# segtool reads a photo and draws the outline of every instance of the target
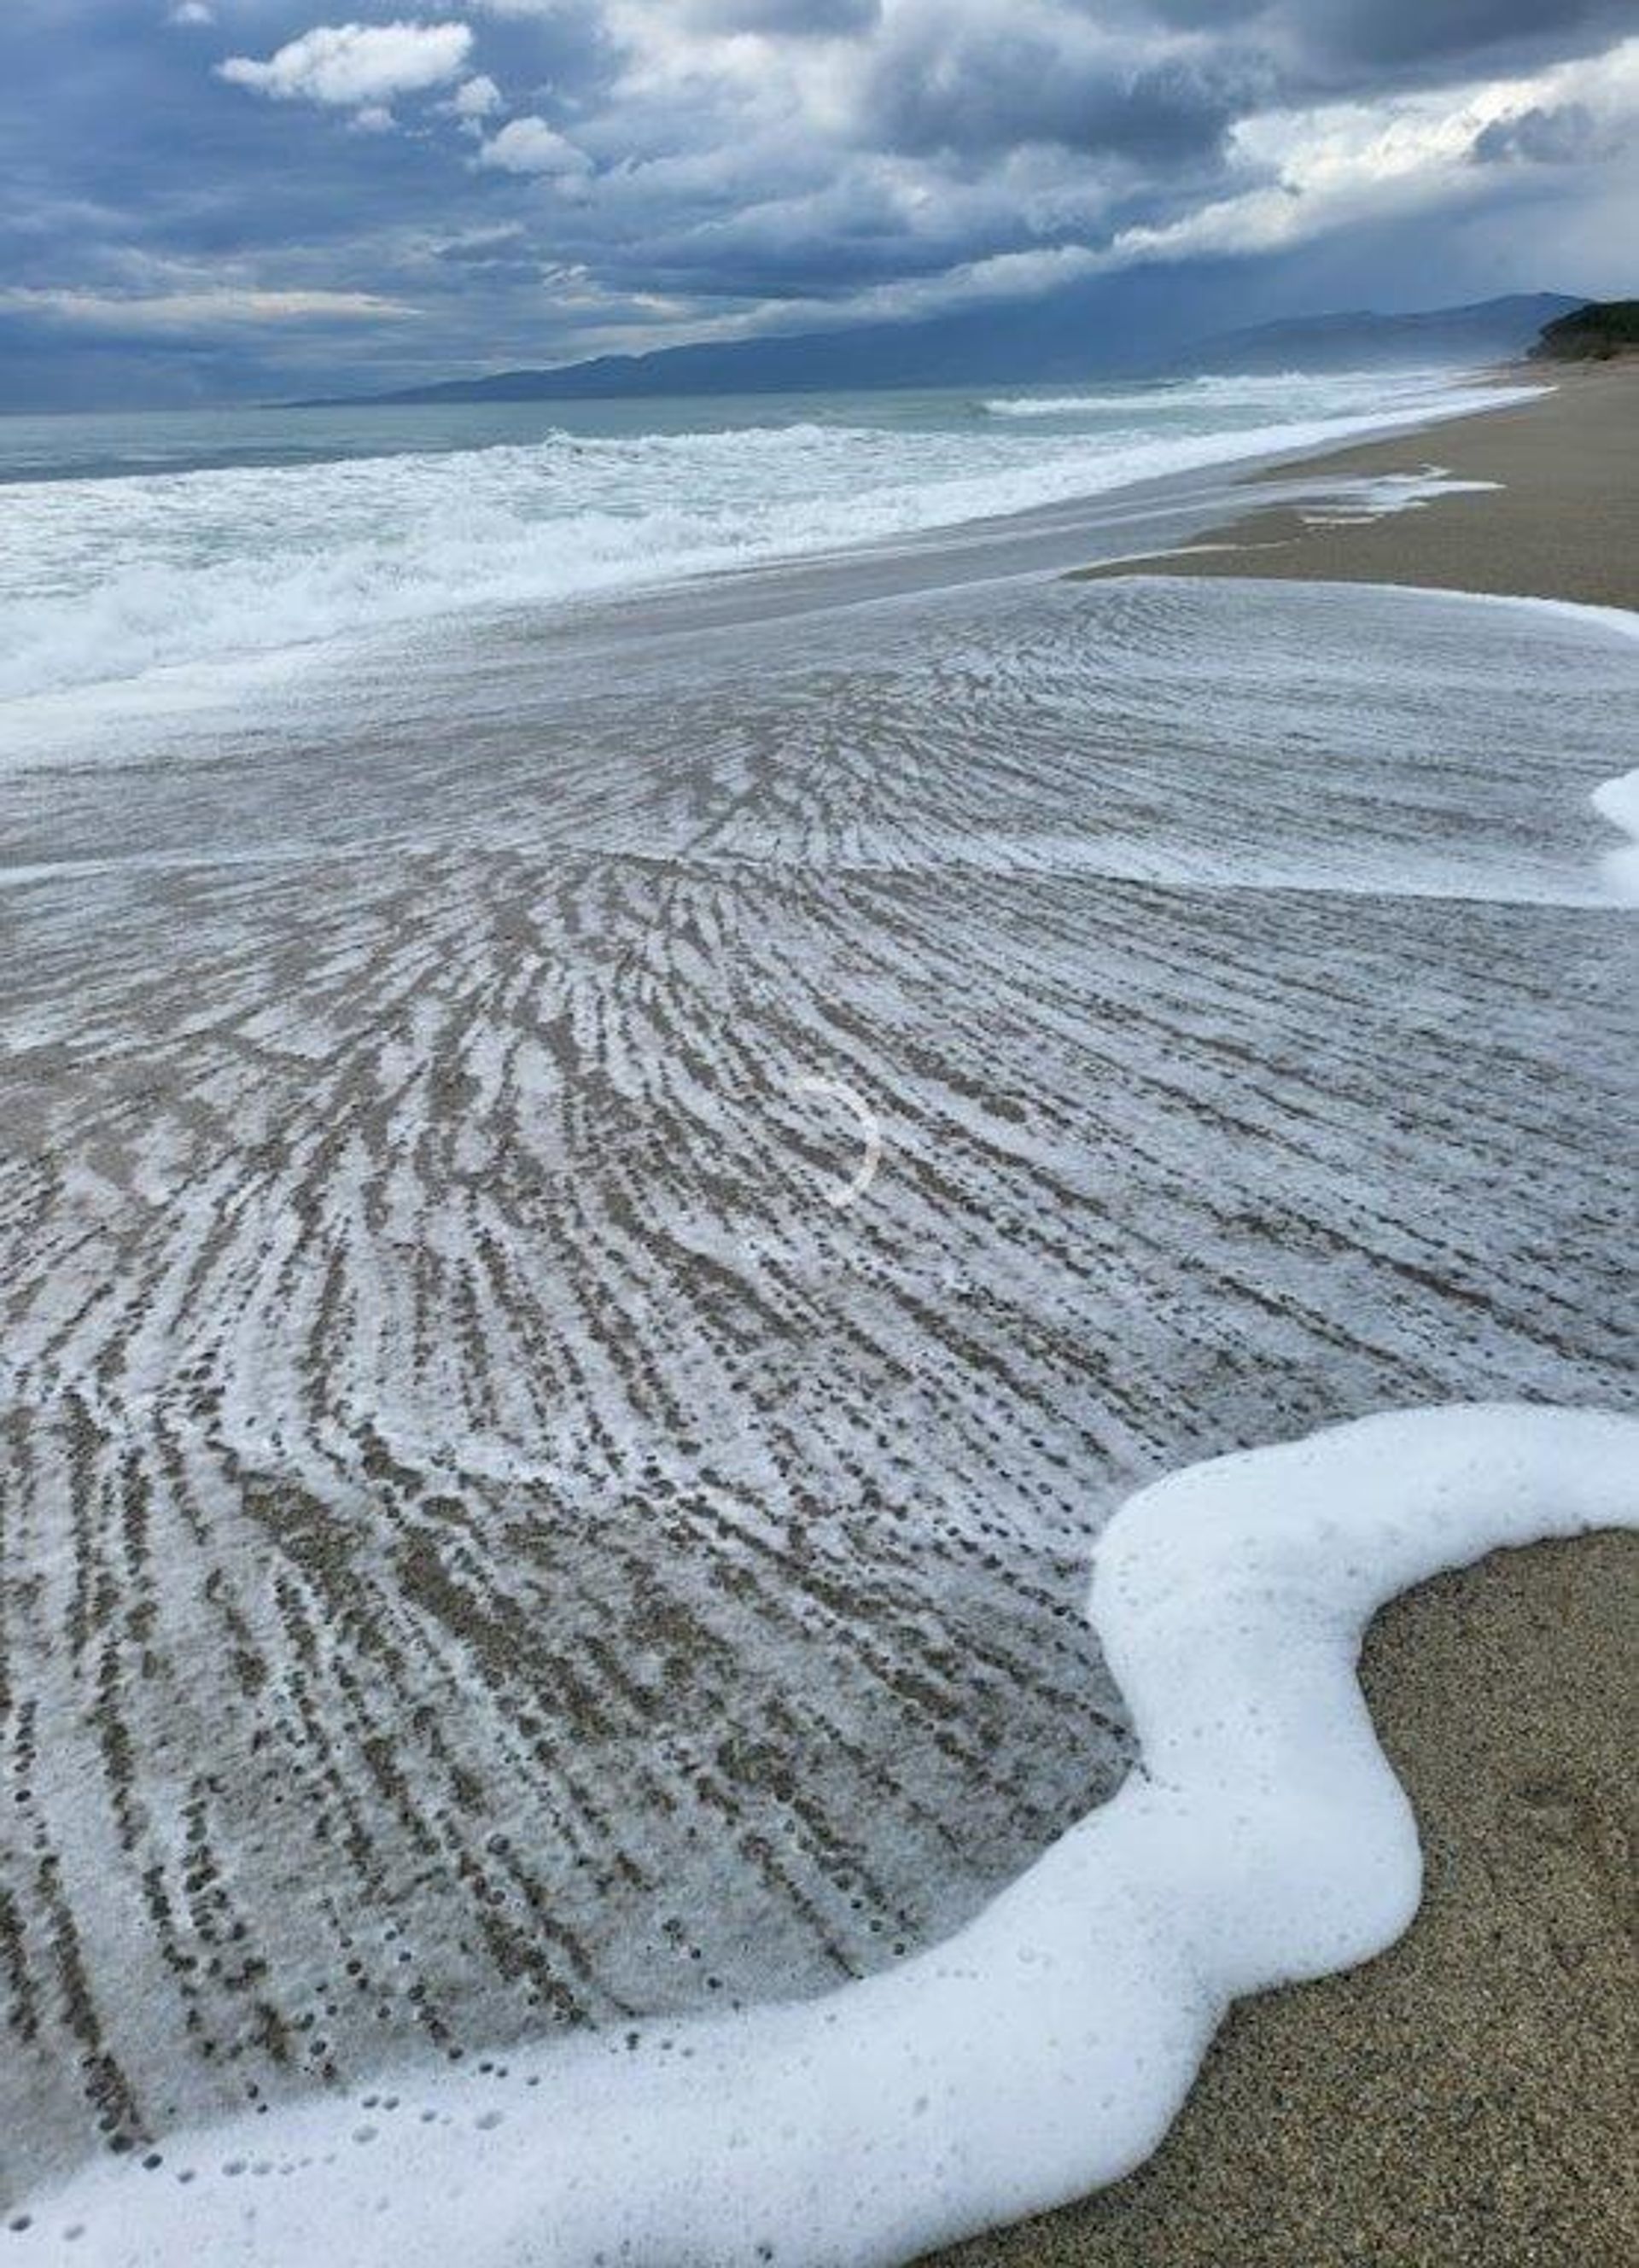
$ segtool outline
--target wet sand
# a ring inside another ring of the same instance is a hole
[[[1249,507],[1264,484],[1301,485],[1301,499],[1254,509],[1193,539],[1188,552],[1164,556],[1167,574],[1387,583],[1639,608],[1639,357],[1587,369],[1510,372],[1510,381],[1543,382],[1554,389],[1533,401],[1341,450],[1296,469],[1288,465],[1255,475],[1247,483]],[[1368,522],[1318,525],[1305,520],[1333,483],[1417,474],[1432,465],[1460,481],[1498,483],[1487,492],[1455,494]],[[1082,570],[1078,580],[1133,571],[1131,562]]]
[[[944,2255],[953,2268],[1333,2268],[1390,2260],[1448,2268],[1628,2262],[1639,2250],[1639,2199],[1628,2106],[1639,2054],[1639,1974],[1635,1889],[1639,1830],[1631,1759],[1639,1742],[1639,1547],[1623,1536],[1497,1557],[1396,1602],[1371,1629],[1362,1677],[1383,1742],[1417,1807],[1428,1868],[1423,1908],[1411,1933],[1385,1956],[1351,1974],[1244,2003],[1221,2032],[1185,2110],[1158,2154],[1126,2181],[1078,2205]],[[1383,582],[1639,606],[1639,362],[1554,375],[1554,392],[1538,401],[1258,475],[1324,495],[1328,482],[1443,468],[1458,479],[1502,482],[1366,524],[1306,525],[1298,503],[1260,510],[1196,539],[1206,549],[1164,562],[1167,574]]]
[[[1058,579],[1054,571],[919,591],[890,607],[794,606],[787,575],[489,638],[437,676],[366,673],[312,711],[169,725],[119,765],[41,760],[0,779],[9,978],[0,1067],[0,1799],[13,1829],[0,1855],[0,2196],[187,2124],[596,2024],[821,1989],[946,1935],[1121,1778],[1131,1738],[1082,1607],[1091,1536],[1112,1504],[1162,1469],[1390,1405],[1500,1396],[1598,1404],[1622,1398],[1631,998],[1588,792],[1629,761],[1635,652],[1576,622],[1476,621],[1392,593]],[[800,1085],[819,1075],[869,1100],[888,1145],[868,1204],[833,1204],[860,1158],[853,1116]],[[1576,746],[1560,732],[1564,684],[1578,686]]]
[[[1639,1738],[1639,1544],[1623,1535],[1495,1557],[1397,1601],[1372,1626],[1362,1660],[1362,1680],[1385,1749],[1414,1798],[1423,1838],[1427,1886],[1418,1923],[1391,1953],[1350,1974],[1244,2003],[1220,2033],[1185,2109],[1157,2155],[1131,2177],[1085,2203],[947,2253],[947,2268],[1328,2268],[1390,2262],[1453,2268],[1512,2268],[1525,2262],[1619,2268],[1639,2242],[1639,2196],[1629,2132],[1628,2085],[1639,2058],[1639,1955],[1635,1948],[1633,1753]]]

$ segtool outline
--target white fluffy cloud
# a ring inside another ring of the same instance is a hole
[[[470,123],[492,115],[503,107],[503,98],[494,80],[485,74],[479,74],[465,81],[458,87],[448,106],[451,112],[463,122]]]
[[[1105,255],[1111,264],[1223,253],[1244,255],[1277,250],[1357,222],[1394,220],[1475,204],[1488,191],[1473,162],[1529,122],[1571,116],[1580,152],[1591,161],[1631,144],[1639,122],[1639,41],[1630,41],[1596,60],[1567,64],[1525,77],[1488,79],[1435,92],[1274,113],[1244,121],[1233,136],[1237,155],[1263,181],[1241,194],[1207,202],[1163,227],[1133,226],[1115,236]]]
[[[463,24],[397,21],[380,26],[318,26],[285,44],[266,60],[233,56],[217,67],[222,78],[277,100],[304,100],[328,107],[378,109],[402,95],[423,92],[457,77],[466,67],[474,42],[470,27]]]
[[[565,179],[582,176],[591,168],[587,154],[538,116],[531,115],[513,119],[481,147],[476,162],[482,167],[516,174]]]

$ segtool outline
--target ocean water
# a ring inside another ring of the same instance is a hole
[[[1586,1411],[1630,1400],[1631,917],[1605,865],[1630,828],[1639,647],[1598,610],[1423,593],[1168,578],[1155,550],[1218,519],[1237,463],[1474,399],[1457,380],[1370,379],[1019,396],[14,424],[0,514],[11,599],[3,655],[33,673],[0,710],[0,1643],[18,1725],[3,1754],[0,2257],[502,2263],[551,2237],[558,2258],[880,2261],[1103,2176],[1156,2139],[1226,1992],[1359,1952],[1403,1911],[1416,1864],[1344,1675],[1370,1595],[1490,1540],[1624,1513],[1591,1418],[1406,1418],[1145,1489],[1157,1476],[1382,1410],[1498,1399]],[[1126,1524],[1191,1506],[1237,1567],[1167,1515],[1087,1615],[1088,1565]],[[1323,490],[1325,512],[1414,507],[1437,482]],[[1144,1631],[1144,1568],[1187,1618]],[[1056,571],[1093,556],[1151,563],[1090,583]],[[1312,1775],[1259,1749],[1296,1723]]]
[[[1107,493],[1132,483],[1338,439],[1379,424],[1458,411],[1487,397],[1451,373],[1227,378],[988,396],[960,392],[727,400],[24,418],[0,421],[0,707],[89,687],[129,688],[140,702],[203,666],[218,689],[240,669],[259,697],[382,632],[415,626],[424,658],[469,634],[477,617],[548,608],[708,572],[887,542]],[[0,713],[0,740],[29,734],[35,719]],[[120,723],[118,699],[99,704],[100,730]]]

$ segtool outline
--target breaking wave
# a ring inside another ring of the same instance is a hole
[[[16,484],[7,493],[8,541],[0,565],[0,702],[142,678],[149,673],[306,650],[319,643],[486,610],[535,607],[1015,513],[1155,477],[1334,440],[1384,423],[1448,414],[1508,398],[1425,378],[1415,386],[1355,374],[1352,379],[1197,381],[1192,388],[1149,388],[1109,397],[1013,406],[1020,416],[1086,413],[1075,431],[988,430],[968,416],[939,424],[799,422],[720,431],[591,436],[557,429],[527,443],[292,465],[250,465]]]

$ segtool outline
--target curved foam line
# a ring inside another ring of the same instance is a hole
[[[867,2268],[1088,2191],[1127,2172],[1159,2143],[1232,1996],[1360,1962],[1394,1940],[1417,1907],[1421,1858],[1411,1810],[1376,1742],[1352,1668],[1366,1619],[1394,1593],[1494,1548],[1639,1521],[1639,1419],[1501,1404],[1377,1416],[1295,1443],[1200,1463],[1131,1498],[1097,1545],[1091,1606],[1141,1737],[1143,1768],[944,1946],[818,2000],[514,2056],[497,2079],[406,2073],[357,2104],[323,2101],[181,2138],[151,2172],[99,2164],[29,2210],[31,2226],[0,2243],[0,2262],[98,2263],[98,2268],[304,2268],[334,2258],[356,2268],[722,2268],[770,2259],[787,2268]]]
[[[1603,818],[1631,839],[1626,846],[1606,854],[1603,864],[1608,880],[1624,896],[1639,902],[1639,768],[1601,784],[1592,792],[1591,802]]]
[[[1344,592],[1380,590],[1400,593],[1421,599],[1451,600],[1494,608],[1525,608],[1581,622],[1626,638],[1639,638],[1639,611],[1610,605],[1525,593],[1467,591],[1451,586],[1373,581],[1370,583],[1341,582],[1329,585]]]
[[[1444,586],[1372,582],[1366,588],[1406,593],[1421,599],[1453,600],[1466,604],[1530,609],[1575,620],[1628,639],[1639,639],[1639,612],[1623,608],[1527,594],[1469,592]],[[1589,799],[1602,818],[1631,838],[1628,844],[1605,854],[1600,865],[1615,895],[1639,902],[1639,769],[1599,784]],[[1344,583],[1329,585],[1343,591],[1358,590],[1358,584]]]
[[[1600,863],[1606,880],[1617,895],[1639,902],[1639,769],[1599,784],[1591,793],[1591,801],[1602,818],[1631,839],[1627,845],[1606,853]],[[1616,607],[1536,596],[1438,591],[1431,593],[1475,602],[1530,608],[1582,622],[1629,639],[1639,638],[1639,612]],[[1392,588],[1417,588],[1421,586],[1384,585]]]

